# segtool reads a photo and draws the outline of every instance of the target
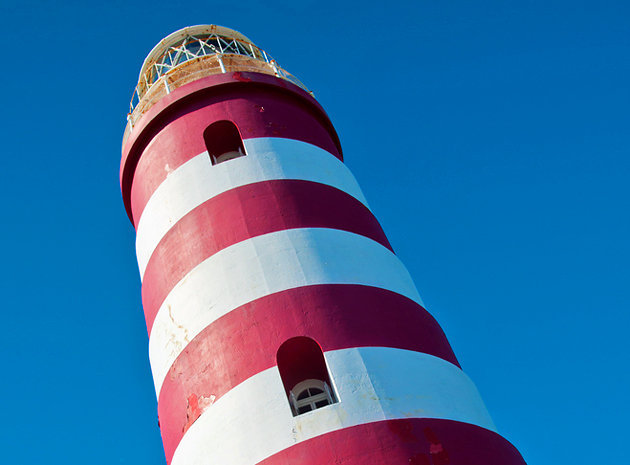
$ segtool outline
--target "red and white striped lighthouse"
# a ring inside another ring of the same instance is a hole
[[[137,254],[142,282],[142,296],[149,336],[149,353],[158,400],[158,411],[167,462],[173,465],[381,465],[524,465],[518,450],[498,434],[473,383],[461,369],[441,328],[425,308],[407,270],[396,256],[343,159],[339,139],[324,110],[302,84],[242,34],[223,27],[203,25],[181,29],[161,41],[147,57],[140,74],[123,143],[121,185],[125,207],[137,231]]]

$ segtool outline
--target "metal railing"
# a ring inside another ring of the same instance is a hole
[[[219,67],[214,74],[227,72],[226,68],[223,63],[223,56],[240,56],[255,60],[268,65],[275,75],[296,85],[310,93],[301,81],[278,65],[267,53],[251,43],[214,33],[189,35],[167,47],[163,53],[145,65],[131,99],[128,120],[132,119],[131,117],[141,100],[156,86],[165,86],[165,90],[168,94],[172,89],[166,77],[175,70],[182,67],[185,63],[211,56],[217,59]]]

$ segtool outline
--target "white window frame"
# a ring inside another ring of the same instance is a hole
[[[335,402],[330,388],[326,382],[318,379],[308,379],[296,384],[290,392],[290,401],[294,416],[301,415],[298,410],[302,407],[310,405],[312,411],[326,406],[316,406],[316,403],[326,400],[328,405],[332,404]],[[315,388],[324,392],[298,400],[298,398],[305,390],[311,388]],[[308,413],[309,412],[305,412],[301,414]]]

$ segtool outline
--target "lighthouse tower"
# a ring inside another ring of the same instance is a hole
[[[185,28],[166,37],[152,50],[142,66],[123,141],[121,185],[125,208],[137,232],[137,255],[142,282],[142,298],[149,335],[149,353],[158,401],[158,414],[167,462],[173,465],[524,465],[519,452],[498,433],[473,383],[462,370],[440,326],[424,307],[412,279],[392,248],[351,173],[344,164],[339,138],[324,110],[300,82],[242,34],[223,27],[203,25]]]

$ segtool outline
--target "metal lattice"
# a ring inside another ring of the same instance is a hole
[[[221,74],[227,72],[223,62],[223,57],[230,56],[237,56],[249,58],[270,66],[270,73],[289,81],[309,92],[307,88],[295,77],[283,69],[270,57],[262,50],[250,42],[216,32],[201,31],[195,34],[195,29],[205,28],[219,29],[223,31],[234,32],[234,35],[241,35],[234,31],[214,26],[203,27],[198,26],[181,31],[190,30],[191,34],[183,34],[183,38],[169,45],[164,44],[165,48],[154,58],[152,52],[145,62],[137,85],[134,91],[130,105],[130,118],[141,99],[146,95],[156,86],[161,84],[166,87],[166,93],[170,92],[167,77],[175,70],[182,67],[184,63],[209,57],[214,57],[218,62]]]

